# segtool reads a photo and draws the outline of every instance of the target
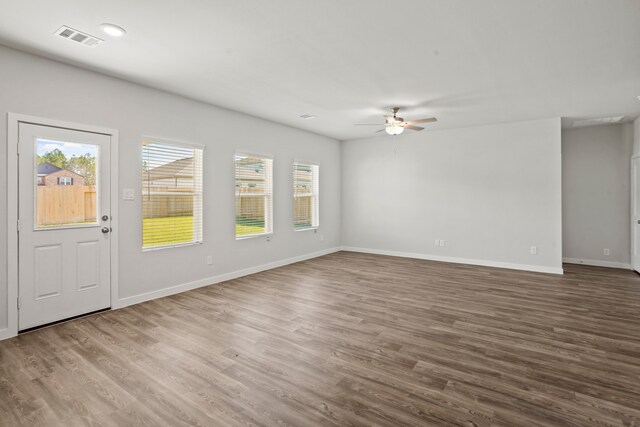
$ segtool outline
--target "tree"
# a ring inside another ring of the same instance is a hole
[[[80,156],[72,156],[68,163],[66,168],[78,174],[83,176],[85,179],[85,185],[96,185],[96,159],[91,154],[87,153],[87,154]]]
[[[65,155],[60,149],[57,148],[48,152],[41,156],[38,156],[38,164],[43,163],[49,163],[60,168],[67,168],[68,164],[68,160]]]

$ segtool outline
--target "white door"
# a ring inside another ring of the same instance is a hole
[[[633,157],[632,162],[631,178],[632,180],[631,184],[632,190],[632,213],[631,211],[632,219],[632,247],[631,260],[633,269],[640,272],[640,157]]]
[[[106,135],[32,124],[20,123],[19,134],[19,329],[22,330],[110,307],[110,136]]]

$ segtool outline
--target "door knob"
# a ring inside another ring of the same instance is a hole
[[[110,228],[106,227],[102,227],[101,231],[103,232],[101,233],[105,233],[105,234],[110,232]]]

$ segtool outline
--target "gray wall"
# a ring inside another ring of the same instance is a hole
[[[634,140],[633,147],[633,153],[636,154],[640,154],[640,117],[634,120],[633,125],[633,136]]]
[[[395,138],[369,138],[343,142],[343,180],[342,222],[343,246],[427,258],[557,272],[561,270],[561,169],[560,118],[440,131],[407,132]],[[435,246],[435,239],[445,240],[445,246]],[[538,254],[532,256],[530,246],[538,247]]]
[[[118,129],[120,133],[119,170],[119,195],[123,188],[136,188],[138,197],[134,202],[120,201],[119,218],[120,229],[119,256],[120,297],[128,297],[336,247],[340,245],[340,143],[334,140],[101,75],[0,46],[0,198],[0,330],[7,324],[7,266],[6,237],[7,188],[6,113],[11,112]],[[142,135],[206,144],[204,163],[204,245],[167,249],[148,252],[141,252],[140,145]],[[236,149],[272,154],[274,158],[274,235],[269,243],[264,237],[238,241],[234,240],[234,182],[233,157]],[[319,232],[294,232],[292,224],[291,163],[295,157],[319,163],[321,174],[321,227]],[[213,255],[214,265],[206,265],[206,255]]]
[[[633,124],[625,123],[562,130],[563,219],[563,256],[566,261],[617,267],[628,267],[630,254],[630,161],[633,149]],[[604,248],[610,249],[610,256],[604,255]]]

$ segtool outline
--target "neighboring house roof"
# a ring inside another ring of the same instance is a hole
[[[260,165],[256,164],[255,159],[245,159],[240,162],[239,168],[236,162],[236,178],[242,181],[265,181],[265,174]]]
[[[242,181],[265,181],[265,174],[260,172],[256,172],[255,170],[246,168],[241,168],[237,173],[237,178]]]
[[[294,181],[298,183],[311,183],[313,178],[311,174],[310,173],[306,171],[294,170]]]
[[[56,166],[46,162],[45,162],[43,163],[38,164],[37,169],[37,174],[40,175],[48,175],[55,172],[62,170],[63,169]]]
[[[193,178],[194,166],[194,161],[193,157],[188,157],[171,162],[151,169],[147,172],[143,173],[143,181],[155,181],[164,179],[183,178]]]
[[[150,182],[177,178],[192,179],[194,172],[194,158],[191,157],[181,159],[153,168],[148,171],[143,173],[143,181]],[[265,178],[264,174],[248,167],[244,167],[239,169],[239,179],[245,181],[263,181]]]
[[[46,162],[44,162],[37,165],[37,176],[46,176],[63,170],[73,174],[76,176],[84,178],[84,176],[70,170],[58,167]]]

